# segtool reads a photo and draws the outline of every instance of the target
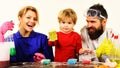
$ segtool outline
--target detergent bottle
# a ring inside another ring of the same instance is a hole
[[[10,56],[12,56],[16,55],[16,51],[15,46],[13,39],[14,38],[8,37],[6,40],[6,42],[8,42],[10,46]],[[12,35],[11,34],[11,36],[12,36]]]
[[[8,33],[10,36],[6,38],[6,41],[5,42],[9,43],[10,47],[10,56],[12,56],[16,55],[15,44],[14,43],[13,36],[13,32],[12,31],[8,31]],[[12,20],[9,22],[14,22]],[[12,33],[12,34],[11,35],[11,33]]]
[[[120,67],[120,42],[119,37],[120,36],[116,35],[115,34],[113,42],[114,46],[112,50],[111,49],[112,56],[111,61],[112,61],[117,63],[117,67]]]

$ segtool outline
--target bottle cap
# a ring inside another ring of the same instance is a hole
[[[116,35],[115,34],[114,39],[118,39],[118,35]]]
[[[13,22],[13,20],[10,20],[10,22]]]

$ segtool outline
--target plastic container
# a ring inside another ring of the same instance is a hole
[[[16,51],[15,46],[13,39],[13,35],[12,35],[9,37],[4,41],[9,42],[10,50],[10,56],[15,56],[16,55]]]
[[[10,56],[10,46],[9,42],[0,42],[0,68],[5,68],[9,66]]]
[[[111,51],[111,56],[110,60],[113,62],[117,62],[118,66],[120,63],[120,42],[119,37],[120,36],[116,35],[115,34],[113,42],[114,46]]]

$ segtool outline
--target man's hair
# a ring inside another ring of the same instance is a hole
[[[106,9],[102,6],[104,5],[98,4],[94,4],[94,5],[89,8],[89,9],[93,9],[98,10],[100,11],[102,16],[104,16],[107,20],[108,16]]]

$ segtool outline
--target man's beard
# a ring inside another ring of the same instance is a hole
[[[100,28],[99,26],[99,29],[94,28],[96,27],[91,27],[87,28],[88,33],[91,40],[94,40],[98,38],[104,31],[103,32],[103,27],[102,24]],[[90,32],[90,29],[94,30],[94,32]]]

